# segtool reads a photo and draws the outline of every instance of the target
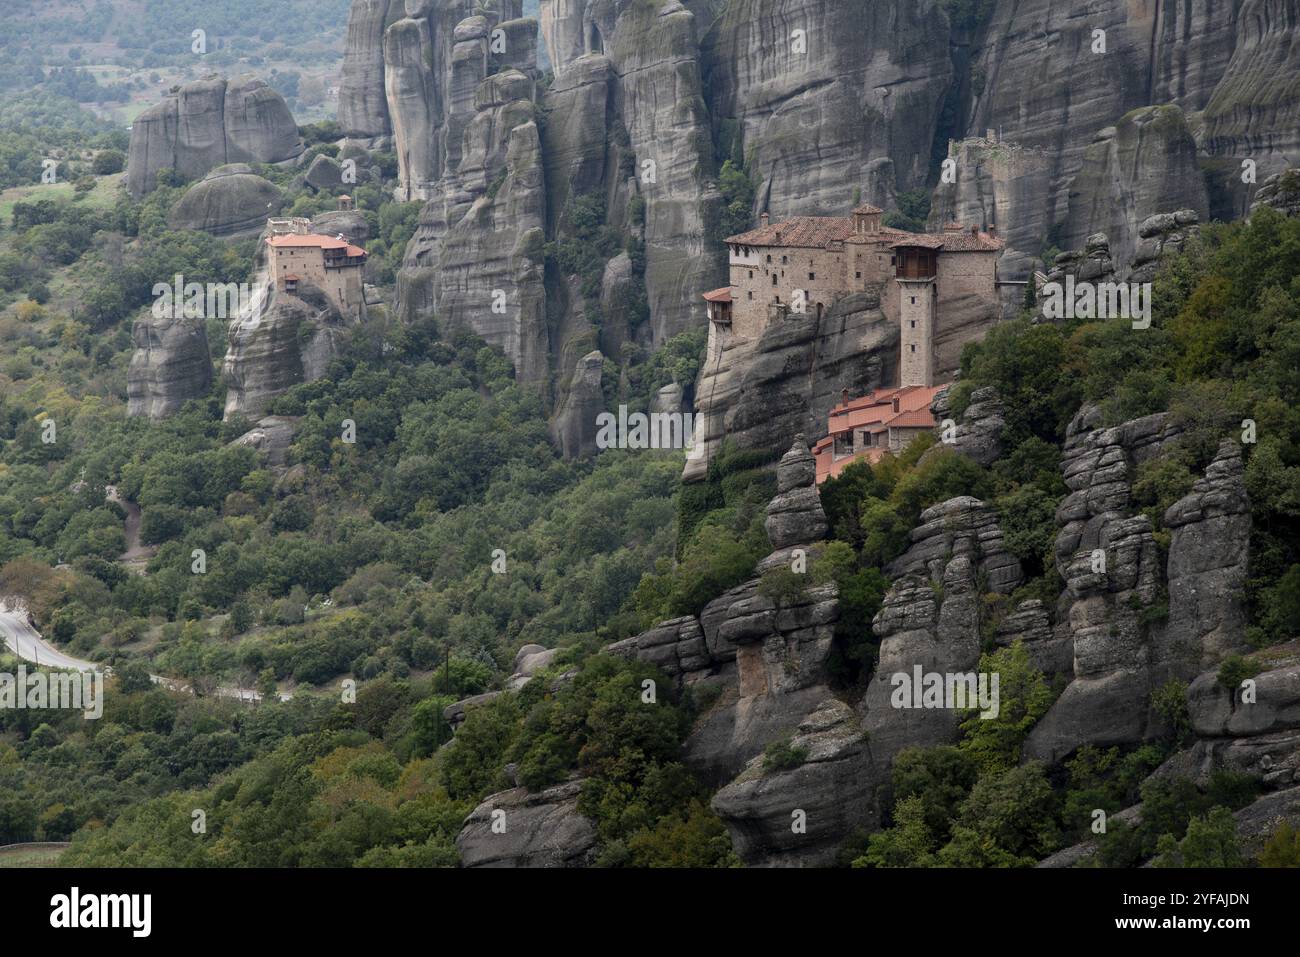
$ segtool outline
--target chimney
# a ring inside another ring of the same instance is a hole
[[[996,238],[997,233],[997,229],[996,224],[988,224],[987,231],[989,235]]]
[[[763,211],[759,217],[761,226],[767,226],[769,223],[769,214],[767,211]]]
[[[979,226],[973,224],[970,228],[970,232],[972,236],[978,236],[979,232]]]
[[[849,401],[849,390],[843,387],[841,395],[843,405],[847,405]]]

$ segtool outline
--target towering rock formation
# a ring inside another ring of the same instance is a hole
[[[135,347],[128,371],[128,415],[161,419],[176,412],[188,401],[206,396],[212,381],[212,364],[204,322],[200,319],[156,317],[151,314],[137,319],[133,328]]]
[[[913,676],[918,665],[924,673],[956,674],[976,671],[980,656],[981,582],[990,593],[1009,594],[1024,580],[1019,561],[1004,548],[995,510],[978,499],[958,496],[923,511],[920,526],[912,531],[910,548],[887,568],[892,584],[871,627],[881,642],[878,665],[859,709],[872,741],[872,755],[883,776],[896,753],[908,746],[923,746],[951,742],[956,736],[960,713],[950,708],[896,708],[892,702],[894,674]]]
[[[1026,744],[1026,754],[1056,761],[1084,743],[1103,745],[1138,742],[1160,727],[1150,711],[1150,692],[1170,678],[1186,680],[1243,646],[1245,621],[1240,602],[1248,555],[1250,522],[1239,448],[1227,441],[1192,492],[1171,507],[1163,518],[1173,530],[1166,569],[1162,564],[1148,517],[1132,514],[1131,485],[1139,464],[1164,453],[1180,434],[1166,414],[1148,416],[1111,428],[1101,428],[1098,408],[1086,405],[1070,424],[1061,467],[1070,493],[1057,509],[1056,565],[1067,585],[1057,607],[1057,636],[1073,642],[1073,681],[1032,732]]]
[[[576,458],[596,453],[597,416],[607,409],[602,389],[602,374],[605,357],[597,349],[583,357],[574,371],[564,404],[552,425],[552,435],[565,458]]]
[[[405,11],[404,0],[352,0],[339,91],[338,120],[346,136],[374,148],[388,145],[391,133],[385,90],[384,32],[389,23],[403,15]]]
[[[927,185],[931,151],[954,71],[949,52],[950,28],[938,2],[931,0],[861,4],[816,3],[805,0],[744,0],[726,4],[719,19],[708,29],[703,52],[711,110],[722,148],[731,156],[748,158],[751,172],[761,183],[756,205],[778,219],[793,215],[836,215],[855,204],[855,188],[863,201],[887,207],[894,192]],[[871,175],[874,162],[888,163],[888,176]]]
[[[126,180],[133,195],[139,198],[155,188],[158,170],[170,167],[186,178],[198,178],[217,166],[241,162],[274,163],[294,159],[304,150],[295,123],[281,95],[261,80],[248,75],[234,80],[213,76],[181,86],[158,104],[138,116],[133,123]]]
[[[229,345],[222,369],[228,386],[224,418],[240,415],[257,420],[266,413],[273,398],[297,384],[320,378],[337,353],[339,344],[347,323],[322,290],[303,280],[295,296],[278,290],[265,311],[233,320],[229,330]]]
[[[1048,206],[1043,200],[1051,192],[1051,160],[1047,151],[999,141],[996,131],[990,130],[983,136],[950,143],[948,155],[960,173],[952,184],[937,184],[932,199],[929,227],[934,231],[951,221],[994,228],[1007,245],[999,262],[999,275],[1007,279],[1022,279],[1030,275],[1036,266],[1043,239],[1051,225]]]

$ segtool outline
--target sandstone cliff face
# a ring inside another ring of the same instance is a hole
[[[212,365],[204,322],[200,319],[162,318],[147,315],[136,320],[132,331],[136,349],[132,356],[128,372],[128,415],[161,419],[176,412],[188,401],[206,395],[212,383]]]
[[[229,164],[214,169],[184,194],[171,211],[169,224],[173,229],[205,231],[217,236],[228,237],[258,234],[265,228],[267,218],[279,214],[284,202],[282,192],[273,183],[253,173],[247,164]]]
[[[276,163],[296,158],[303,150],[293,118],[280,94],[255,77],[247,76],[230,81],[217,75],[181,86],[178,91],[138,116],[133,123],[126,181],[133,195],[139,198],[155,188],[158,170],[170,167],[187,178],[198,178],[215,167],[238,162]]]
[[[853,204],[855,187],[862,188],[861,201],[887,206],[892,192],[926,185],[933,138],[954,72],[949,53],[950,28],[937,2],[823,3],[806,0],[748,0],[727,4],[705,38],[703,54],[713,121],[724,137],[721,147],[732,152],[732,137],[740,139],[761,184],[757,205],[777,218],[792,215],[840,215]],[[876,161],[888,163],[888,177],[869,175]]]
[[[817,436],[824,434],[827,415],[846,389],[854,396],[896,382],[899,329],[884,318],[877,290],[844,298],[831,306],[820,319],[810,315],[793,315],[771,324],[759,339],[727,342],[706,357],[694,392],[697,417],[695,448],[683,475],[686,481],[704,477],[709,457],[727,436],[740,448],[769,449],[775,455],[794,432]]]
[[[1115,126],[1102,129],[1084,152],[1082,166],[1070,190],[1067,227],[1062,237],[1069,246],[1081,246],[1088,235],[1102,231],[1109,237],[1112,256],[1119,261],[1131,261],[1138,244],[1137,225],[1151,215],[1173,209],[1193,209],[1201,220],[1208,216],[1208,194],[1199,168],[1196,145],[1180,110],[1173,106],[1142,108],[1124,116]]]
[[[336,354],[347,324],[322,291],[303,281],[296,296],[277,291],[264,313],[234,320],[229,328],[229,346],[223,365],[223,373],[228,386],[225,408],[225,418],[241,415],[255,420],[265,414],[273,398],[299,383],[313,381],[322,375]]]
[[[387,24],[405,12],[402,0],[352,0],[339,91],[338,120],[346,136],[376,147],[385,146],[391,133],[385,93],[383,39]]]

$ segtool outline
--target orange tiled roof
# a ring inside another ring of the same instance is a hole
[[[731,293],[731,288],[728,286],[719,288],[703,294],[703,298],[707,301],[711,302],[728,303],[732,302]]]
[[[918,234],[907,234],[889,244],[891,248],[908,247],[921,247],[931,249],[947,248],[948,237],[930,234]]]
[[[931,412],[927,408],[902,412],[884,424],[890,428],[934,428],[935,420]]]
[[[286,247],[308,247],[324,249],[344,249],[349,257],[367,256],[365,250],[336,237],[332,237],[319,234],[278,234],[267,238],[267,244],[277,248]]]
[[[781,223],[771,223],[728,238],[724,242],[756,246],[782,246],[808,248],[821,248],[833,242],[842,242],[853,233],[853,219],[842,217],[793,217]]]
[[[853,213],[864,215],[879,214],[883,212],[883,210],[870,204],[864,204],[853,209]]]
[[[967,230],[960,233],[953,232],[945,234],[942,239],[942,248],[946,252],[995,251],[1003,248],[1005,244],[1003,240],[984,232],[973,234]]]

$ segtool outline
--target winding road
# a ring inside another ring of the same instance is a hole
[[[84,672],[88,671],[109,670],[99,664],[72,657],[60,651],[44,639],[31,624],[25,611],[21,609],[11,610],[7,603],[0,599],[0,634],[3,634],[4,646],[20,658],[36,664]],[[263,698],[256,690],[231,686],[219,686],[213,693],[217,697],[238,699],[243,702],[256,703]],[[180,679],[151,674],[151,680],[174,691],[193,694],[193,688]],[[278,696],[281,701],[289,701],[292,695],[282,691]]]

